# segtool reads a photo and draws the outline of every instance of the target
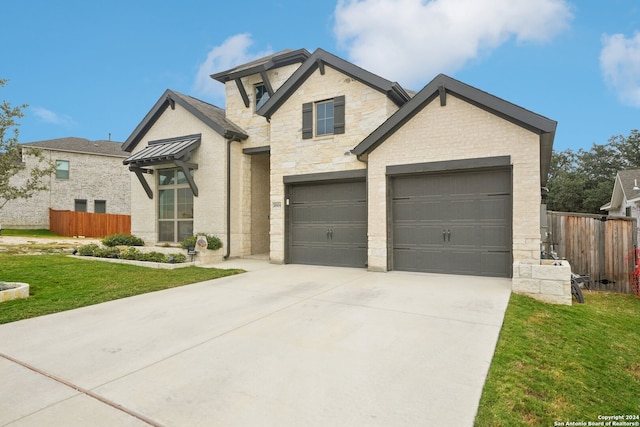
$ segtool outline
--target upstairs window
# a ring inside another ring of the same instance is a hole
[[[270,96],[266,87],[264,84],[261,83],[255,86],[255,96],[256,104],[255,108],[256,112],[259,109],[269,100]]]
[[[69,179],[69,161],[61,160],[56,160],[56,178],[59,179]]]
[[[316,135],[334,134],[334,100],[327,101],[316,103]]]
[[[302,139],[310,139],[316,136],[321,136],[345,133],[345,96],[340,96],[334,98],[313,103],[305,103],[302,107]]]

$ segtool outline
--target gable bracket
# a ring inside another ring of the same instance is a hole
[[[167,95],[167,101],[168,101],[170,106],[172,110],[175,110],[175,100],[169,95]]]
[[[235,81],[243,101],[246,108],[248,108],[250,104],[248,96],[243,84],[240,78],[236,78]]]
[[[322,76],[323,75],[325,74],[325,66],[323,60],[322,62],[322,58],[318,57],[316,60],[317,65]]]
[[[273,96],[274,92],[269,80],[267,74],[265,70],[261,70],[260,72],[261,78],[262,76],[263,83],[270,97]]]
[[[440,105],[442,106],[446,106],[446,91],[444,83],[440,83],[438,89],[440,100]]]
[[[193,163],[189,163],[179,160],[175,160],[174,162],[176,166],[182,170],[192,191],[194,196],[197,197],[198,195],[198,188],[194,180],[189,171],[189,169],[197,169],[198,165]]]
[[[142,186],[146,193],[149,199],[153,199],[153,193],[148,183],[142,173],[153,174],[153,170],[141,168],[134,167],[130,167],[129,170],[135,173]]]

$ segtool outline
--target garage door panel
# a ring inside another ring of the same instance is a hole
[[[397,260],[394,266],[396,270],[409,271],[424,272],[426,271],[436,273],[445,272],[445,260],[443,252],[439,250],[433,250],[397,249],[393,249],[393,256],[396,261]]]
[[[427,199],[416,199],[409,200],[405,199],[401,200],[394,200],[393,217],[398,221],[442,221],[443,217],[441,206],[443,201],[439,200]]]
[[[464,172],[427,174],[393,177],[390,182],[391,187],[392,269],[402,270],[497,276],[509,276],[511,271],[511,173],[509,168],[498,170],[477,170]],[[446,234],[443,242],[443,229]]]
[[[505,277],[509,277],[509,273],[511,265],[511,252],[483,252],[481,258],[481,265],[482,269],[479,274],[484,276]]]
[[[509,251],[509,246],[507,242],[510,240],[510,235],[508,235],[509,230],[501,225],[483,225],[478,227],[480,235],[480,239],[482,242],[482,246],[488,250],[496,250]]]

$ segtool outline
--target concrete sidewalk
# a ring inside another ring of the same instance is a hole
[[[0,326],[0,426],[106,426],[151,425],[174,426],[363,426],[472,425],[510,295],[511,280],[503,279],[391,272],[378,274],[356,269],[271,264],[255,260],[230,260],[222,266],[251,270],[244,274],[148,294]]]

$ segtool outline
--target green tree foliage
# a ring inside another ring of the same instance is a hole
[[[28,105],[13,106],[5,100],[0,105],[0,210],[4,207],[8,201],[21,198],[30,198],[37,192],[48,189],[43,179],[55,172],[55,165],[51,161],[47,161],[41,151],[34,148],[24,149],[18,142],[19,131],[17,119],[23,117],[22,109]],[[33,160],[33,166],[29,168],[22,180],[11,179],[27,169],[27,165],[23,158],[23,154]],[[6,86],[7,80],[0,78],[0,87]]]
[[[619,135],[611,137],[606,145],[593,144],[589,152],[581,149],[576,152],[570,149],[560,152],[554,152],[552,156],[548,184],[549,193],[547,199],[548,210],[587,213],[602,213],[599,208],[610,201],[616,174],[620,170],[640,168],[640,131],[632,130],[628,136]]]

